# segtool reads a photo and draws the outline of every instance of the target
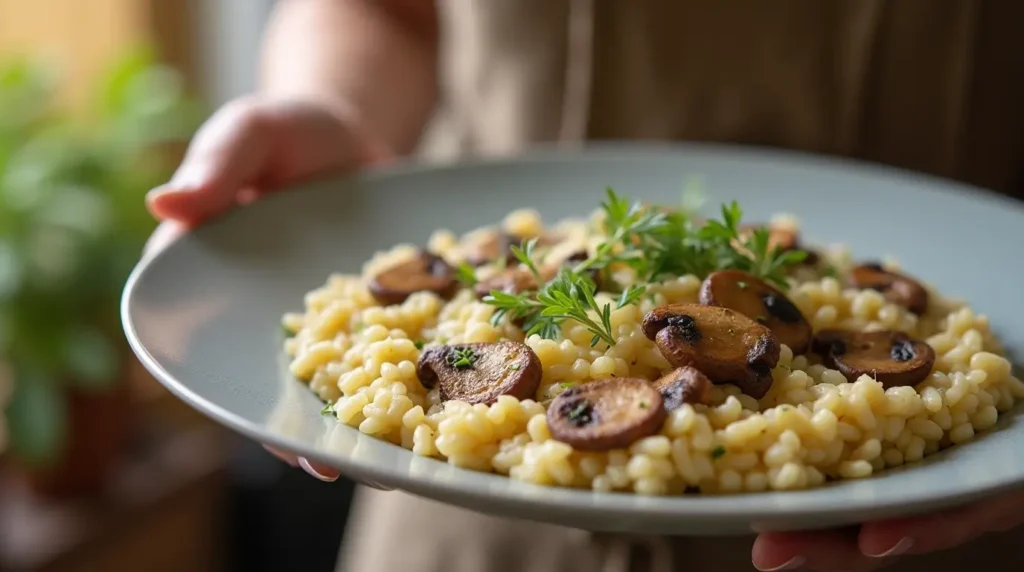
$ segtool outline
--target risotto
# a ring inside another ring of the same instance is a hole
[[[810,248],[800,242],[797,221],[781,215],[762,225],[741,225],[739,207],[726,204],[719,219],[704,221],[682,210],[631,203],[609,191],[609,198],[591,218],[546,225],[534,210],[513,211],[500,224],[464,234],[437,231],[424,246],[400,245],[371,257],[359,275],[335,275],[305,297],[305,311],[283,317],[292,373],[327,403],[323,412],[365,433],[463,468],[496,473],[531,483],[655,495],[691,493],[717,494],[810,488],[835,479],[863,478],[975,438],[1024,395],[1024,384],[1014,377],[985,316],[901,272],[894,262],[856,264],[842,247]]]

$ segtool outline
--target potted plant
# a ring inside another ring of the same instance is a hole
[[[120,453],[128,433],[131,408],[126,371],[131,358],[120,329],[118,306],[121,288],[154,224],[144,209],[143,193],[168,178],[174,157],[166,152],[169,143],[185,142],[200,118],[195,105],[184,96],[179,75],[156,63],[151,52],[143,49],[130,53],[103,77],[96,95],[85,109],[63,109],[55,100],[60,86],[50,68],[25,59],[0,65],[0,366],[14,382],[4,412],[11,456],[37,490],[53,494],[85,492],[97,488]]]

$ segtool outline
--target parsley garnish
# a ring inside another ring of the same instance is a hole
[[[450,354],[449,358],[451,365],[457,369],[463,369],[472,367],[477,358],[472,348],[457,348]]]
[[[536,239],[511,248],[514,257],[538,279],[539,289],[512,294],[493,290],[483,301],[496,307],[491,323],[497,325],[506,318],[522,322],[527,335],[537,334],[544,338],[557,339],[561,334],[561,324],[568,319],[584,325],[592,335],[591,346],[604,342],[610,346],[616,343],[610,317],[612,311],[638,302],[645,294],[645,284],[689,274],[702,278],[717,270],[730,269],[742,270],[786,289],[786,268],[802,261],[807,253],[769,248],[769,232],[764,227],[751,233],[741,231],[742,210],[736,202],[721,206],[721,220],[710,220],[700,226],[694,224],[688,210],[666,212],[655,207],[646,207],[607,189],[607,198],[602,204],[605,239],[588,258],[573,267],[563,267],[553,279],[543,278],[535,251]],[[622,287],[613,281],[609,270],[620,265],[634,270],[636,286]],[[591,271],[599,272],[603,289],[620,295],[615,302],[599,305],[596,299],[597,288]]]
[[[422,350],[426,344],[425,340],[421,339],[418,339],[414,341],[414,346],[415,346],[417,350]]]
[[[512,364],[507,368],[511,371],[519,371],[520,369],[520,365],[518,364]]]
[[[592,416],[593,408],[587,401],[581,401],[569,412],[568,419],[576,425],[583,425],[591,422],[593,418]]]
[[[326,402],[320,413],[323,415],[334,415],[333,403]]]
[[[287,326],[283,324],[282,323],[281,328],[282,334],[287,338],[294,337],[297,333],[291,329]]]
[[[476,272],[475,268],[466,262],[461,262],[456,268],[456,279],[466,287],[474,287],[477,283]]]
[[[647,409],[649,406],[648,402],[645,400],[641,400],[639,403],[639,407],[642,409]]]
[[[717,459],[723,456],[726,452],[725,447],[720,445],[713,449],[711,455],[713,459]]]

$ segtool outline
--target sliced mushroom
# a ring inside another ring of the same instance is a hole
[[[655,342],[663,356],[674,367],[691,366],[697,368],[716,384],[733,383],[746,394],[759,399],[766,394],[772,383],[771,371],[777,364],[780,354],[780,344],[768,328],[729,308],[691,304],[673,304],[655,308],[644,317],[642,327],[644,334]]]
[[[670,412],[680,407],[685,403],[694,404],[707,404],[710,400],[711,382],[703,373],[692,367],[687,366],[676,369],[664,375],[654,382],[654,386],[661,394],[666,410]]]
[[[478,282],[474,289],[474,293],[481,298],[493,291],[498,291],[513,294],[517,294],[530,290],[535,290],[540,287],[536,276],[526,267],[522,265],[518,265],[506,269],[485,280]],[[562,267],[573,267],[580,262],[586,259],[588,255],[584,252],[574,254],[564,260],[561,265],[549,264],[539,267],[540,277],[545,282],[554,278]],[[592,279],[597,283],[599,279],[599,274],[596,270],[588,271]]]
[[[904,307],[913,313],[919,315],[924,314],[928,307],[928,292],[919,282],[903,274],[886,270],[878,263],[868,263],[855,267],[850,274],[850,282],[855,288],[872,289],[882,292],[888,300]]]
[[[417,365],[417,375],[423,386],[429,389],[438,384],[442,400],[457,400],[472,404],[480,403],[492,404],[502,395],[510,395],[520,399],[533,399],[541,380],[542,368],[540,360],[529,346],[518,342],[504,342],[449,345],[428,349],[422,353]]]
[[[813,350],[822,356],[826,365],[838,370],[852,383],[866,374],[881,382],[884,387],[913,386],[923,381],[930,375],[935,359],[934,350],[926,343],[913,339],[901,332],[893,331],[857,332],[841,330],[823,330],[816,335],[813,344]]]
[[[528,268],[520,265],[507,269],[485,280],[478,282],[474,287],[474,292],[480,299],[494,291],[512,294],[518,294],[530,290],[536,290],[539,286],[536,278]]]
[[[579,251],[574,253],[565,259],[562,264],[570,269],[585,261],[590,257],[587,251]],[[601,273],[599,269],[591,269],[584,272],[594,283],[596,286],[598,291],[602,291],[603,283]]]
[[[514,264],[517,260],[510,247],[519,245],[521,241],[519,237],[505,232],[495,231],[482,240],[473,245],[467,253],[466,262],[473,266],[481,266],[504,258],[505,263]]]
[[[800,311],[782,292],[757,277],[738,270],[726,270],[712,273],[704,280],[700,292],[700,302],[706,305],[727,307],[768,327],[781,343],[785,344],[797,355],[805,353],[808,349],[812,338],[812,328]]]
[[[548,407],[546,416],[550,432],[555,439],[568,444],[579,450],[600,451],[627,447],[638,439],[655,434],[660,430],[666,418],[666,410],[660,393],[647,380],[634,378],[612,378],[593,382],[571,388],[558,395]]]
[[[458,289],[458,283],[455,269],[441,258],[433,254],[423,251],[417,257],[389,268],[376,275],[369,283],[369,289],[374,298],[382,305],[400,304],[412,294],[421,291],[430,291],[447,300],[452,298]]]

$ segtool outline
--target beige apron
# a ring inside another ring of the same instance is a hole
[[[956,178],[1019,196],[1024,190],[1024,3],[1008,0],[448,0],[442,2],[444,102],[425,138],[424,156],[440,160],[467,154],[510,155],[537,141],[573,144],[589,139],[687,139],[766,145],[856,157]],[[343,570],[354,572],[668,571],[750,570],[750,538],[703,539],[608,536],[540,524],[491,518],[403,494],[360,490],[342,555]],[[989,536],[954,551],[904,560],[890,569],[902,571],[1016,570],[1024,559],[1024,530]]]

